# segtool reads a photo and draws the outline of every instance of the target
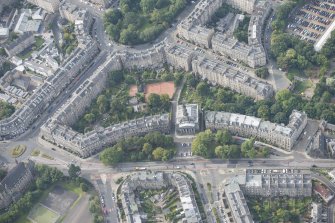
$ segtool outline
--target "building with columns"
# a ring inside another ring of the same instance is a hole
[[[183,104],[177,106],[176,123],[175,122],[176,128],[176,132],[181,135],[193,135],[199,131],[200,130],[199,117],[199,106],[196,104]]]

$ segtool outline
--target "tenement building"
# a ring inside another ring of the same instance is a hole
[[[54,101],[57,96],[72,82],[74,78],[90,64],[99,51],[98,45],[85,31],[81,36],[80,44],[78,46],[63,62],[61,67],[57,69],[55,73],[49,76],[39,88],[35,90],[31,96],[24,102],[21,108],[17,109],[11,117],[4,119],[0,121],[0,139],[5,139],[12,138],[21,134],[26,131],[31,124],[37,119],[42,112],[46,110],[50,103]]]
[[[307,116],[305,113],[294,110],[290,116],[289,123],[287,126],[285,126],[265,121],[259,118],[238,114],[223,112],[217,112],[207,111],[205,114],[205,124],[206,128],[215,130],[218,129],[227,129],[234,134],[244,137],[254,137],[258,140],[277,146],[285,150],[290,151],[296,142],[301,133],[307,125]]]
[[[85,158],[95,154],[104,148],[120,140],[128,137],[145,135],[150,132],[157,131],[168,134],[170,131],[170,119],[169,114],[164,114],[160,115],[154,115],[128,121],[110,126],[106,128],[101,128],[97,130],[93,130],[84,134],[79,133],[75,131],[68,126],[53,120],[48,120],[41,128],[41,134],[42,138],[78,156]]]
[[[60,5],[60,0],[28,0],[28,2],[35,5],[48,11],[48,12],[52,12],[53,13],[57,11],[58,11],[59,3]]]
[[[281,197],[285,196],[290,197],[312,197],[312,179],[310,174],[304,170],[294,169],[247,169],[244,174],[237,175],[223,183],[221,187],[222,199],[218,202],[224,221],[230,223],[237,222],[241,223],[246,222],[254,222],[247,205],[244,195],[260,197]]]
[[[10,170],[6,176],[0,183],[0,209],[8,208],[10,204],[18,201],[29,186],[33,181],[34,175],[34,163],[31,161],[27,162],[29,163],[25,163],[21,162],[14,167],[14,168]]]
[[[237,92],[256,99],[256,100],[260,100],[267,99],[272,97],[274,93],[273,89],[271,85],[261,80],[254,78],[243,72],[231,66],[229,66],[217,60],[208,59],[202,56],[196,56],[192,61],[192,69],[194,73],[214,84],[217,84],[224,87],[227,87]]]
[[[177,106],[176,123],[175,122],[176,128],[176,132],[181,135],[193,135],[197,132],[198,132],[200,128],[199,125],[199,108],[197,104],[183,104]]]
[[[213,59],[209,59],[202,55],[198,52],[181,45],[167,45],[165,54],[167,63],[170,64],[176,68],[181,68],[187,71],[193,71],[194,74],[198,75],[212,83],[225,87],[229,88],[237,92],[256,99],[257,100],[267,99],[272,97],[274,93],[272,85],[268,84],[268,83],[257,78],[251,77],[248,73],[238,69],[221,61]]]
[[[18,38],[12,42],[4,46],[4,48],[8,56],[11,57],[16,55],[20,53],[30,46],[35,43],[35,39],[32,32],[26,32]]]
[[[233,59],[241,61],[247,64],[252,68],[266,65],[266,54],[261,41],[262,28],[265,20],[271,9],[271,5],[270,1],[264,1],[248,0],[227,0],[226,2],[236,8],[252,15],[248,30],[248,44],[240,42],[234,37],[232,32],[221,33],[223,32],[217,32],[204,26],[212,17],[215,12],[225,1],[219,0],[202,0],[197,5],[190,15],[183,20],[178,26],[177,29],[178,37],[189,41],[198,46],[206,48],[212,48],[216,53],[227,56]]]
[[[245,184],[240,185],[245,194],[256,196],[277,197],[281,196],[298,197],[308,197],[312,195],[312,181],[310,173],[305,173],[301,170],[293,169],[250,169],[246,171]]]
[[[138,172],[130,175],[123,183],[121,187],[121,193],[120,195],[123,209],[125,213],[127,223],[134,223],[132,222],[140,223],[145,222],[145,214],[141,206],[141,202],[136,202],[138,199],[135,194],[135,190],[142,190],[159,189],[171,187],[175,187],[178,191],[181,204],[183,211],[181,222],[194,223],[201,223],[201,216],[196,202],[194,193],[191,185],[188,179],[184,175],[177,173],[153,172]]]
[[[228,184],[224,186],[223,197],[223,203],[227,205],[225,205],[224,217],[226,221],[225,222],[247,223],[253,223],[252,217],[247,204],[246,200],[242,191],[237,181],[233,181]]]

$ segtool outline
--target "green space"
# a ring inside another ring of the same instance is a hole
[[[135,195],[141,202],[140,209],[148,216],[147,222],[156,222],[156,219],[163,218],[169,222],[177,222],[183,217],[180,215],[183,210],[180,201],[179,194],[175,187],[167,187],[167,188],[155,190],[139,190],[135,191]]]
[[[96,195],[91,196],[89,200],[89,211],[92,213],[93,217],[93,223],[103,223],[104,221],[104,219],[102,211],[99,197],[95,194]]]
[[[42,156],[44,158],[51,160],[55,159],[49,155],[45,153],[42,153],[41,157]]]
[[[80,178],[78,172],[74,176],[72,173],[71,177],[64,176],[62,172],[56,168],[51,167],[44,165],[35,165],[35,179],[32,184],[21,198],[14,203],[9,206],[8,210],[0,215],[0,222],[7,223],[17,222],[18,223],[25,223],[29,222],[27,219],[29,213],[35,205],[39,206],[39,202],[48,196],[49,192],[53,190],[56,185],[60,186],[79,195],[86,191],[92,192],[93,187],[86,179]],[[39,217],[40,222],[48,222],[44,219],[46,219],[48,215],[52,217],[51,214],[44,210],[37,210],[37,214],[43,215]],[[81,189],[86,187],[86,190]],[[100,223],[99,221],[94,223]]]
[[[114,41],[124,44],[131,45],[145,43],[154,40],[163,31],[169,27],[176,17],[185,7],[190,1],[186,0],[120,0],[119,7],[118,9],[109,9],[104,15],[104,22],[106,31]]]
[[[9,72],[12,68],[12,67],[11,63],[10,63],[6,61],[1,65],[0,70],[0,79],[8,70]],[[6,54],[5,56],[7,56]]]
[[[256,76],[260,78],[267,79],[267,78],[269,75],[269,71],[267,67],[260,67],[262,68],[258,68],[255,72]]]
[[[41,36],[36,36],[35,39],[35,45],[34,43],[36,50],[40,50],[42,47],[45,41]]]
[[[221,7],[215,12],[210,21],[207,25],[210,27],[216,27],[216,23],[221,19],[225,17],[228,13],[241,14],[242,12],[237,9],[233,8],[232,6],[227,4],[228,3],[223,3]]]
[[[64,27],[62,31],[63,35],[63,42],[61,46],[61,52],[62,50],[63,54],[67,54],[69,55],[78,45],[78,41],[75,35],[75,31],[74,33],[75,27],[73,23],[70,23],[70,24]]]
[[[329,70],[330,62],[335,55],[335,32],[331,32],[331,37],[327,41],[320,52],[315,51],[312,44],[301,40],[287,33],[285,33],[291,11],[298,5],[303,5],[305,1],[299,0],[291,0],[278,7],[276,12],[276,16],[272,23],[273,32],[271,36],[271,50],[272,56],[276,61],[278,66],[283,70],[288,72],[288,79],[293,80],[295,76],[298,76],[320,78],[319,83],[315,86],[314,94],[310,101],[304,100],[299,96],[292,95],[290,92],[281,93],[280,91],[278,94],[285,94],[287,98],[285,101],[297,101],[296,106],[292,104],[292,107],[296,109],[305,111],[309,118],[323,119],[331,123],[335,123],[335,108],[333,103],[331,103],[331,98],[335,96],[334,85],[326,85],[326,79],[325,77]],[[303,90],[307,85],[301,85],[297,90]]]
[[[198,133],[192,143],[192,153],[206,158],[214,158],[214,157],[222,159],[235,159],[243,157],[244,158],[259,158],[268,157],[270,152],[268,148],[265,147],[257,148],[254,145],[255,140],[254,138],[244,141],[241,145],[236,142],[232,137],[228,130],[213,132],[209,129],[205,131]]]
[[[28,218],[32,219],[34,223],[55,223],[58,219],[60,217],[59,214],[56,213],[50,210],[44,206],[40,204],[39,204],[33,208],[30,213]]]
[[[40,151],[38,149],[34,149],[31,153],[31,156],[39,156],[40,155]]]
[[[15,107],[8,103],[3,101],[0,101],[0,120],[10,117],[15,111]]]
[[[121,140],[113,146],[105,149],[100,155],[100,160],[106,165],[113,165],[121,162],[132,161],[157,160],[166,161],[173,157],[176,151],[174,142],[172,137],[168,135],[164,135],[159,132],[151,132],[142,137],[137,136],[126,138]]]
[[[247,44],[248,44],[248,29],[250,21],[250,17],[246,15],[243,21],[239,23],[239,25],[235,31],[234,32],[233,36],[239,40],[237,41],[243,42]]]
[[[164,94],[163,95],[151,94],[145,101],[144,89],[146,84],[168,81],[174,81],[176,86],[179,84],[184,74],[179,72],[172,73],[167,71],[160,72],[158,73],[154,71],[130,71],[123,70],[119,71],[114,71],[108,74],[107,86],[105,90],[99,95],[97,97],[86,111],[72,127],[75,130],[82,133],[92,130],[95,125],[106,127],[121,122],[150,115],[164,113],[170,111],[170,101],[169,96]],[[130,102],[132,98],[137,100],[138,103],[148,103],[145,110],[136,112]],[[135,97],[131,97],[129,94],[129,90],[132,85],[136,85],[139,90]]]
[[[26,146],[24,145],[19,145],[15,147],[11,150],[11,156],[14,158],[20,157],[26,150]]]
[[[307,80],[303,81],[293,81],[294,87],[294,92],[298,94],[304,95],[304,92],[308,89],[314,86],[313,85],[313,84],[311,80]]]
[[[262,223],[268,223],[291,222],[304,222],[304,217],[309,217],[308,211],[310,210],[310,206],[312,202],[312,198],[295,199],[291,198],[272,198],[250,197],[246,197],[248,206],[251,213],[253,217],[253,220]]]

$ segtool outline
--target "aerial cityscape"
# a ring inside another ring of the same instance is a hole
[[[269,223],[335,223],[335,0],[0,0],[0,223]]]

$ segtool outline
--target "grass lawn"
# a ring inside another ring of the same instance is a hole
[[[54,160],[55,159],[47,154],[43,153],[42,152],[42,157],[50,160]]]
[[[34,149],[31,153],[31,156],[39,156],[40,152],[38,149]]]
[[[34,222],[39,223],[53,223],[57,221],[60,216],[56,213],[52,211],[40,204],[39,204],[33,208],[30,213],[28,217],[29,218],[31,218]]]
[[[312,87],[313,85],[312,81],[310,80],[306,80],[308,81],[297,81],[297,83],[294,89],[295,92],[299,94],[301,94],[307,89]]]
[[[19,145],[15,147],[11,150],[11,156],[14,158],[16,158],[20,156],[25,152],[26,148],[26,146],[24,145]]]
[[[35,37],[35,46],[37,50],[41,49],[42,46],[44,42],[45,42],[43,38],[39,36]]]
[[[71,208],[73,208],[78,202],[81,198],[81,197],[84,192],[82,191],[80,187],[76,187],[73,183],[65,182],[61,182],[52,186],[45,191],[44,191],[42,196],[41,197],[38,202],[42,201],[44,199],[48,196],[49,192],[53,190],[56,185],[58,185],[62,187],[67,190],[71,191],[79,195],[78,199],[72,204]],[[42,206],[44,209],[45,207],[39,204],[38,204],[27,214],[20,217],[15,223],[31,223],[33,222],[29,220],[28,217],[33,218],[31,217],[34,211],[35,212],[37,211],[33,209],[37,208],[37,206]],[[46,223],[53,222],[55,221],[35,221],[38,223]],[[58,219],[60,223],[62,219],[64,219],[65,216],[61,216],[61,218],[60,220],[58,215]],[[51,213],[56,214],[51,211],[50,210]]]

